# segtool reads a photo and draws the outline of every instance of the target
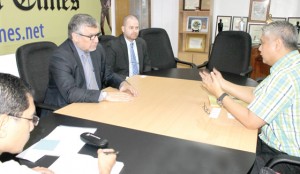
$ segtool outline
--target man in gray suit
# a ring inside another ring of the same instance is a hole
[[[149,71],[151,70],[151,65],[150,60],[148,56],[146,43],[143,39],[138,37],[139,31],[139,23],[137,17],[133,15],[127,15],[123,20],[122,33],[119,37],[115,39],[110,41],[107,45],[107,63],[111,66],[113,71],[118,74],[124,79],[127,77],[130,77],[134,75]]]
[[[99,29],[99,25],[95,19],[89,15],[85,14],[76,14],[71,19],[68,26],[68,39],[62,43],[54,53],[50,61],[50,68],[49,66],[50,76],[49,83],[46,95],[45,102],[46,103],[62,107],[70,103],[77,102],[98,102],[103,100],[112,101],[129,101],[133,99],[133,96],[137,96],[137,91],[128,83],[116,74],[112,72],[110,68],[106,64],[106,56],[103,47],[98,43]],[[120,89],[116,92],[105,92],[101,90],[107,85]]]

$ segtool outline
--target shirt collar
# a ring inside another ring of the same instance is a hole
[[[298,50],[294,50],[290,52],[281,58],[276,62],[275,63],[270,69],[270,73],[275,72],[282,68],[287,67],[288,67],[292,64],[299,61],[298,59],[299,59],[296,55],[300,54],[299,53]]]
[[[86,52],[82,50],[74,44],[78,54],[81,59],[82,55],[90,54],[90,52]]]
[[[130,41],[124,36],[124,38],[126,42],[127,45],[130,45],[130,43],[134,43],[135,46],[136,42],[134,39],[132,42]]]

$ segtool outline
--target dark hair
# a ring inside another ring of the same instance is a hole
[[[23,81],[19,79],[19,78],[9,74],[1,73],[0,74],[0,114],[5,114],[15,116],[21,116],[25,110],[29,108],[29,100],[28,95],[31,95],[31,91],[30,91],[29,87],[27,87]]]
[[[97,23],[96,19],[91,16],[87,14],[75,14],[71,19],[68,25],[68,38],[71,39],[72,39],[72,34],[73,32],[78,33],[80,33],[82,29],[83,26],[88,27],[98,28],[99,26],[98,21]]]
[[[278,37],[282,40],[285,47],[291,50],[297,50],[298,34],[298,33],[295,26],[294,26],[290,23],[286,21],[275,21],[265,25],[262,29],[262,33],[263,35],[269,32],[270,33]]]

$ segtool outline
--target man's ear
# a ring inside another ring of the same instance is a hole
[[[276,45],[276,49],[278,50],[282,48],[284,46],[283,43],[282,39],[277,38],[275,41]]]
[[[121,29],[124,34],[124,28],[126,27],[122,26]]]
[[[5,114],[1,114],[0,117],[0,138],[6,137],[7,133],[6,126],[7,128],[8,117],[9,116]]]
[[[78,38],[78,34],[77,34],[74,32],[72,32],[71,36],[72,34],[72,40],[76,42],[77,42]]]

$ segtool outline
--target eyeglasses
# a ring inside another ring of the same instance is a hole
[[[210,114],[210,108],[208,108],[205,104],[204,102],[202,106],[202,107],[204,111],[208,114]]]
[[[90,40],[94,40],[94,39],[99,37],[101,34],[102,33],[98,33],[94,35],[86,35],[79,33],[75,33],[81,36],[89,38]]]
[[[38,116],[34,115],[33,114],[33,118],[29,119],[31,118],[20,117],[18,116],[8,115],[10,116],[23,119],[30,121],[35,125],[33,126],[37,126],[39,122],[39,118],[40,119]]]

